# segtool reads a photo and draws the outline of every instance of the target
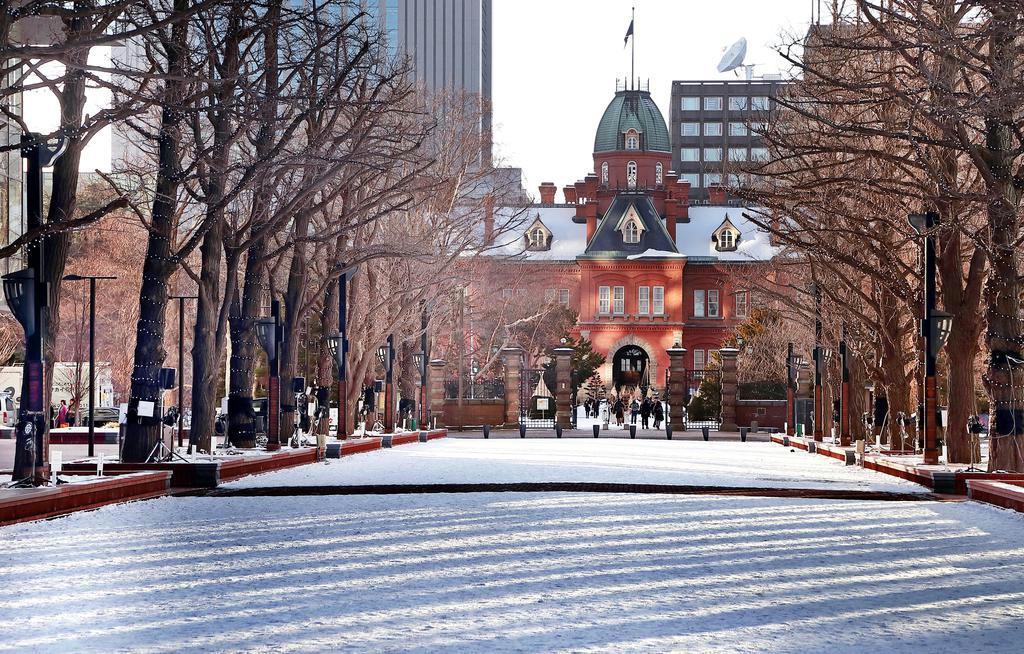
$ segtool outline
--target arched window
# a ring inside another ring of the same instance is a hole
[[[609,167],[608,162],[603,162],[601,168],[601,184],[607,186],[609,182]]]
[[[719,250],[730,250],[734,249],[736,245],[735,240],[735,232],[729,229],[724,229],[719,236]]]
[[[530,246],[537,248],[542,248],[545,246],[546,242],[545,232],[540,227],[536,227],[530,231],[528,235]]]
[[[624,225],[623,232],[623,238],[625,243],[630,244],[639,244],[641,231],[639,226],[635,220],[630,220]]]
[[[661,162],[657,162],[655,170],[656,176],[656,184],[660,186],[663,184],[663,165]]]
[[[636,130],[631,129],[626,132],[625,137],[625,146],[627,150],[639,150],[639,136]]]
[[[630,161],[627,165],[626,175],[627,179],[627,184],[628,188],[636,188],[637,184],[637,165],[635,161]]]

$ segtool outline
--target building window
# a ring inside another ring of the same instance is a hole
[[[705,111],[722,111],[722,98],[718,96],[709,96],[703,98],[703,107]]]
[[[627,165],[626,170],[627,184],[628,188],[636,188],[637,184],[637,165],[635,161],[630,161]]]
[[[730,229],[724,229],[719,233],[718,240],[718,245],[716,249],[720,251],[727,251],[735,249],[736,245],[736,234]]]
[[[746,123],[740,122],[729,122],[729,136],[748,136],[748,128]]]
[[[664,315],[664,286],[655,286],[653,289],[653,315],[660,316]]]
[[[750,159],[753,161],[767,161],[769,157],[768,156],[768,148],[759,147],[757,148],[751,148],[751,155]]]
[[[701,318],[705,316],[705,290],[694,290],[693,317]]]
[[[748,157],[747,148],[729,148],[729,161],[735,162],[739,162],[746,161]]]
[[[694,137],[699,135],[699,123],[693,122],[682,122],[681,125],[681,136],[686,137]]]
[[[766,133],[768,127],[767,123],[763,122],[751,122],[750,127],[751,133],[757,135],[762,135]]]
[[[700,175],[695,173],[687,173],[679,175],[679,179],[682,181],[688,182],[692,188],[700,188]]]
[[[546,244],[546,235],[543,229],[538,226],[528,232],[528,237],[530,248],[544,248]]]
[[[624,286],[615,286],[613,289],[613,313],[616,315],[620,315],[624,314]]]
[[[528,293],[528,289],[524,288],[520,288],[516,289],[516,296],[519,297],[527,297]]]
[[[623,238],[625,243],[630,244],[638,244],[640,240],[641,231],[640,227],[635,220],[629,219],[623,227]]]
[[[570,293],[569,289],[559,289],[559,303],[566,307],[568,307],[570,303]]]
[[[640,286],[638,289],[638,307],[637,311],[639,315],[650,315],[650,287],[646,286]]]
[[[751,109],[755,111],[765,111],[769,110],[770,104],[768,96],[755,96],[751,98]]]
[[[703,370],[705,366],[705,354],[704,350],[698,349],[693,350],[693,370]]]
[[[606,286],[599,287],[598,310],[599,314],[610,314],[610,288]]]
[[[608,162],[603,162],[601,166],[601,183],[606,186],[607,186],[609,182],[609,166]]]
[[[713,184],[721,184],[721,174],[715,173],[709,173],[704,175],[704,186],[709,187]]]
[[[748,292],[744,291],[735,292],[735,317],[740,318],[748,318]]]
[[[721,161],[722,157],[722,148],[704,148],[703,153],[704,161],[715,162]]]
[[[553,304],[555,300],[556,294],[555,289],[545,289],[544,295],[545,303],[549,304]]]
[[[694,162],[699,161],[699,148],[682,148],[680,151],[680,157],[681,161],[688,162]]]
[[[709,290],[707,293],[707,317],[719,317],[719,290]]]
[[[703,123],[703,132],[705,136],[722,136],[722,123],[718,122]]]
[[[626,132],[625,139],[625,146],[627,150],[635,150],[639,149],[639,136],[636,131],[631,129]]]
[[[664,168],[662,162],[657,162],[655,168],[655,181],[657,185],[663,185],[663,176]]]
[[[512,298],[514,294],[513,289],[509,288],[505,288],[503,289],[502,290],[502,298],[505,299],[510,299]]]
[[[699,110],[700,105],[700,101],[699,97],[693,96],[681,97],[681,111],[695,111]]]
[[[745,111],[748,106],[748,101],[747,97],[730,97],[728,103],[729,101],[729,111]]]

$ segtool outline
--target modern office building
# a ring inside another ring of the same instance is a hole
[[[678,173],[680,181],[690,182],[690,200],[700,203],[708,200],[708,190],[712,184],[730,185],[743,182],[741,177],[727,178],[729,164],[755,160],[767,157],[767,151],[757,130],[774,108],[774,98],[787,83],[780,80],[762,79],[751,80],[673,81],[671,95],[670,130],[672,145],[672,169]]]
[[[492,121],[490,106],[492,95],[491,79],[492,65],[492,0],[366,0],[368,10],[388,40],[388,46],[393,54],[406,54],[411,58],[416,79],[430,90],[453,89],[479,95],[483,103],[481,133],[486,136],[481,156],[487,165],[491,160],[490,134]]]

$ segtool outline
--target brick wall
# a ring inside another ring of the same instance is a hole
[[[760,427],[772,427],[782,430],[786,419],[786,400],[738,400],[736,407],[736,425],[747,427],[753,422],[757,422]]]
[[[444,415],[445,425],[450,427],[471,426],[477,427],[487,424],[495,426],[503,424],[505,419],[505,403],[503,399],[489,400],[464,399],[461,414],[459,412],[458,401],[454,399],[445,399],[444,404]]]

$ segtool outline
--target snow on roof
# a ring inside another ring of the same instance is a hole
[[[710,206],[690,206],[689,211],[690,222],[677,224],[676,231],[678,254],[660,249],[649,249],[644,252],[627,256],[628,260],[648,258],[682,257],[702,261],[768,261],[782,249],[770,244],[769,235],[744,217],[743,213],[753,211],[742,207]],[[536,206],[528,208],[520,233],[505,235],[492,254],[503,256],[513,256],[530,261],[571,261],[586,252],[586,225],[571,222],[576,210],[574,205]],[[538,218],[552,234],[551,249],[542,251],[527,251],[526,246],[525,231]],[[727,217],[740,233],[735,251],[718,252],[711,236]]]

